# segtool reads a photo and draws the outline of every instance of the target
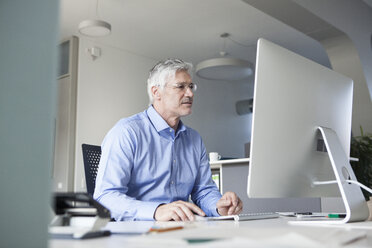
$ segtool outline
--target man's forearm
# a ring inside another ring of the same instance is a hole
[[[194,196],[193,197],[193,201],[205,212],[207,216],[219,216],[218,212],[216,210],[216,204],[221,197],[221,194],[216,190],[211,190],[209,189],[204,191],[209,191],[205,194],[200,193]]]
[[[111,211],[111,215],[116,221],[137,220],[154,220],[154,213],[156,209],[163,202],[158,202],[140,201],[121,193],[112,191],[114,192],[107,192],[100,195],[97,200]]]

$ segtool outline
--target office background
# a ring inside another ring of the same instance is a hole
[[[1,203],[1,246],[46,247],[47,204],[50,182],[46,176],[51,175],[54,103],[56,99],[53,83],[55,56],[52,45],[72,35],[78,35],[80,39],[79,51],[76,132],[74,162],[75,183],[71,186],[78,191],[83,190],[83,172],[80,146],[82,142],[99,144],[107,131],[118,119],[143,110],[147,105],[145,81],[147,72],[156,61],[165,57],[181,57],[194,63],[218,55],[223,43],[218,36],[223,32],[230,32],[236,40],[251,46],[260,35],[325,65],[330,64],[324,51],[320,44],[303,34],[238,0],[180,1],[102,1],[101,17],[113,23],[113,34],[107,39],[91,39],[80,36],[77,32],[77,25],[83,19],[94,16],[94,5],[89,6],[90,0],[61,0],[58,11],[58,1],[47,0],[27,1],[0,1],[1,34],[0,59],[0,93],[1,171],[0,175]],[[236,116],[231,103],[252,96],[253,78],[245,82],[211,82],[200,80],[200,89],[196,98],[193,115],[184,121],[200,132],[209,151],[217,151],[226,156],[243,156],[243,145],[250,137],[250,116]],[[295,0],[300,4],[347,34],[356,46],[369,88],[355,93],[364,129],[372,133],[370,92],[372,88],[372,70],[371,39],[372,13],[370,0],[339,0],[315,1]],[[252,49],[240,47],[229,42],[227,51],[236,56],[246,55],[248,60],[255,61]],[[171,27],[156,25],[157,15],[170,17],[179,24]],[[102,48],[102,56],[93,61],[85,51],[93,45]],[[126,39],[108,43],[108,39],[114,39],[118,33],[123,33]],[[162,44],[155,38],[160,35],[170,40]],[[60,26],[60,35],[57,39],[59,10],[61,11]],[[126,21],[114,20],[115,16],[129,17]],[[231,23],[235,16],[243,18],[237,24]],[[103,12],[106,3],[114,13]],[[133,49],[137,42],[141,49]],[[198,39],[205,41],[199,47]],[[170,7],[172,2],[176,2],[175,8]],[[228,132],[228,127],[232,127],[233,133]],[[213,15],[220,23],[214,22]],[[246,123],[246,129],[241,127]],[[190,34],[194,29],[196,33]]]
[[[61,4],[61,40],[76,34],[79,38],[76,131],[74,162],[74,185],[69,186],[78,191],[85,190],[84,174],[81,150],[81,143],[100,144],[107,131],[121,118],[129,116],[145,109],[148,103],[146,88],[146,81],[149,69],[159,60],[169,57],[179,57],[196,64],[205,59],[219,56],[218,52],[224,49],[224,40],[218,36],[224,32],[229,32],[232,39],[249,46],[243,47],[230,40],[226,40],[225,49],[231,56],[255,62],[256,41],[258,37],[264,37],[331,68],[327,53],[320,43],[299,31],[242,1],[213,0],[209,1],[99,1],[99,16],[112,24],[112,33],[109,37],[95,38],[88,38],[78,34],[77,27],[79,22],[95,15],[95,5],[86,0],[77,1],[63,0]],[[193,78],[199,83],[192,115],[183,119],[185,123],[199,131],[203,138],[208,152],[216,151],[227,157],[244,158],[244,144],[250,141],[251,114],[239,116],[234,109],[236,101],[253,98],[253,77],[237,82],[203,80],[197,76]],[[371,8],[368,1],[330,0],[326,1],[294,1],[320,17],[349,36],[356,47],[361,60],[367,82],[372,82],[371,25],[372,21]],[[372,106],[367,86],[363,83],[355,82],[361,86],[355,93],[354,109],[358,114],[353,119],[359,119],[353,127],[354,134],[359,134],[359,123],[363,125],[364,129],[372,131]],[[93,60],[87,50],[95,46],[101,50],[101,56]],[[283,5],[292,1],[282,1]]]

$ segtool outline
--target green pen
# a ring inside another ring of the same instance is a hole
[[[345,218],[346,216],[346,214],[328,214],[328,218]]]

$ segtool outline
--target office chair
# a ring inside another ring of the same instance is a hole
[[[98,170],[101,154],[101,147],[99,146],[86,144],[82,144],[82,148],[84,165],[85,174],[87,190],[88,194],[93,195],[95,187],[95,182]]]

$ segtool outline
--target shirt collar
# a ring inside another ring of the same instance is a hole
[[[158,133],[166,129],[170,129],[171,128],[167,123],[154,108],[152,105],[147,109],[147,114],[150,120],[154,126]],[[186,130],[186,126],[183,124],[181,120],[180,120],[177,131],[177,133],[181,132]]]

